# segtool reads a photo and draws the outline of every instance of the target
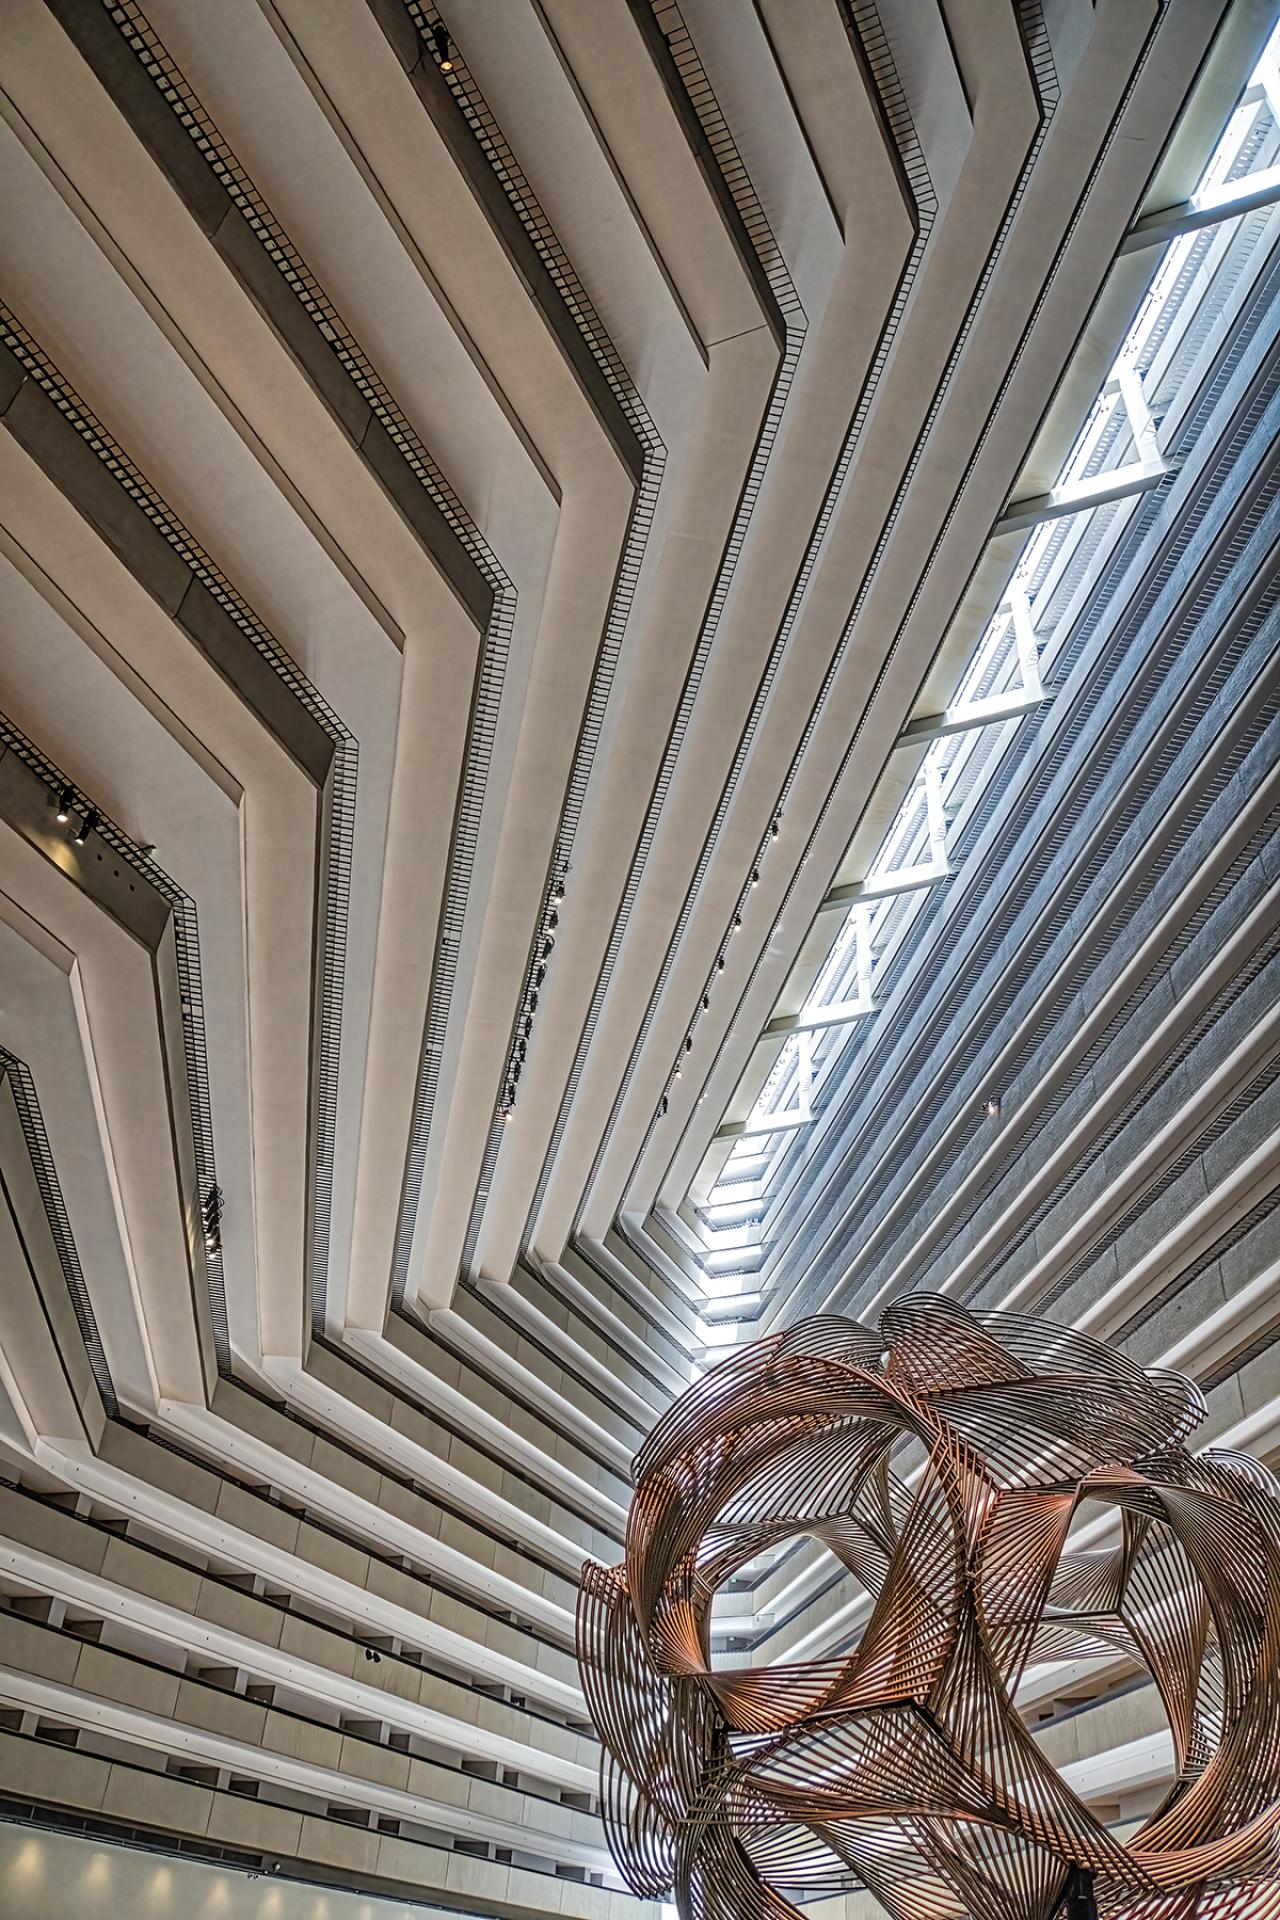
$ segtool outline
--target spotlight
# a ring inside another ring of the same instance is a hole
[[[780,830],[780,815],[775,817],[771,824],[770,831],[770,838],[775,839],[779,836]]]
[[[534,983],[536,987],[541,987],[545,980],[546,976],[546,968],[545,963],[541,963],[537,969],[534,978]]]
[[[750,884],[753,889],[758,886],[760,878],[759,869],[753,869],[750,878]]]
[[[221,1250],[220,1226],[223,1210],[223,1196],[220,1188],[215,1184],[209,1189],[201,1205],[201,1212],[206,1248],[210,1253],[219,1254]]]
[[[664,1095],[660,1105],[660,1115],[664,1117],[667,1115],[669,1104],[668,1097]]]
[[[431,29],[431,38],[433,49],[441,71],[446,73],[453,72],[454,63],[451,57],[449,33],[443,23],[438,23]]]
[[[693,1048],[693,1037],[690,1035],[685,1038],[684,1047],[686,1054],[691,1052]]]
[[[536,1012],[539,996],[536,989],[529,994],[528,1001],[528,1010],[530,1015]]]
[[[552,897],[553,904],[557,906],[563,904],[565,896],[564,881],[560,880],[556,884]]]
[[[65,824],[69,821],[71,810],[75,802],[74,790],[69,787],[64,787],[58,797],[56,819],[61,824]]]
[[[541,959],[546,960],[554,949],[555,944],[554,937],[549,933],[543,942]]]
[[[559,914],[553,910],[549,915],[546,923],[548,930],[553,931],[558,928],[559,922]]]
[[[999,1096],[993,1095],[988,1097],[985,1103],[985,1114],[988,1119],[999,1119],[1001,1112],[1001,1102]]]
[[[84,845],[90,834],[99,827],[99,816],[96,809],[90,808],[83,817],[80,827],[73,836],[73,844]]]
[[[709,1011],[710,1007],[710,998],[709,994],[704,992],[701,1003],[703,1011]]]
[[[676,1065],[674,1069],[674,1078],[678,1080],[682,1078],[683,1070],[681,1065]]]
[[[735,913],[733,924],[734,930],[740,930],[743,923],[741,913]]]
[[[513,1111],[512,1107],[508,1105],[503,1108],[502,1113],[502,1120],[504,1124],[508,1124],[511,1120],[513,1115]]]
[[[726,964],[724,955],[722,953],[717,960],[717,972],[723,972]]]

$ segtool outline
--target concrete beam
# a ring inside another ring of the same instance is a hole
[[[1185,234],[1196,232],[1280,203],[1280,168],[1269,168],[1202,202],[1194,197],[1151,212],[1135,222],[1118,249],[1119,256],[1130,255],[1154,246],[1162,246]]]

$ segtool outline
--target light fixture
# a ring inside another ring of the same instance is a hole
[[[690,1035],[685,1038],[684,1047],[686,1054],[691,1052],[693,1048],[693,1037]]]
[[[770,831],[770,838],[775,839],[779,836],[780,830],[780,815],[775,817],[771,824]]]
[[[682,1078],[683,1070],[681,1065],[677,1064],[674,1069],[674,1078],[678,1080]]]
[[[548,916],[547,921],[547,926],[548,930],[553,931],[558,928],[559,922],[559,913],[553,910]]]
[[[758,886],[760,880],[760,876],[758,868],[752,870],[750,878],[750,885],[753,889]]]
[[[557,906],[563,903],[565,897],[564,880],[558,880],[552,896],[553,904]]]
[[[98,828],[99,822],[99,816],[96,809],[90,808],[84,815],[80,826],[73,836],[73,844],[84,845],[90,834]]]
[[[664,1095],[661,1101],[660,1108],[660,1115],[664,1117],[667,1115],[669,1104],[668,1096]]]
[[[541,957],[544,960],[548,958],[554,949],[555,944],[554,937],[548,932],[543,944]]]
[[[223,1210],[223,1196],[220,1188],[214,1183],[209,1189],[201,1205],[201,1212],[206,1250],[211,1253],[221,1254],[220,1226]]]
[[[710,998],[709,994],[704,992],[701,1004],[704,1011],[709,1011],[710,1007]]]
[[[743,923],[741,913],[735,913],[733,927],[735,931],[741,929]]]
[[[717,972],[723,972],[726,964],[725,957],[722,953],[717,960]]]
[[[999,1119],[1001,1112],[1001,1102],[998,1095],[990,1095],[985,1102],[985,1114],[988,1119]]]
[[[70,787],[64,787],[58,797],[56,818],[60,824],[66,824],[69,820],[71,810],[75,802],[74,790]]]
[[[449,33],[443,23],[437,23],[431,30],[431,41],[441,72],[450,73],[454,68],[454,63],[451,57]]]

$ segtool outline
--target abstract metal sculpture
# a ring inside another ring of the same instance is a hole
[[[683,1920],[781,1920],[797,1911],[779,1888],[814,1895],[864,1885],[897,1920],[1038,1920],[1066,1901],[1072,1914],[1151,1916],[1270,1916],[1280,1912],[1277,1845],[1280,1803],[1280,1492],[1253,1458],[1186,1448],[1204,1404],[1187,1378],[1137,1364],[1073,1331],[915,1294],[892,1305],[876,1332],[841,1317],[818,1317],[744,1348],[702,1377],[663,1415],[636,1459],[624,1565],[586,1567],[577,1617],[582,1682],[603,1743],[602,1796],[611,1850],[629,1886],[647,1897],[674,1891]],[[1056,1771],[1018,1712],[1015,1691],[1031,1663],[1131,1659],[1158,1687],[1172,1737],[1171,1782],[1157,1811],[1123,1841]],[[710,1653],[712,1595],[762,1551],[800,1535],[820,1541],[866,1590],[866,1625],[840,1658],[757,1666],[716,1665]]]

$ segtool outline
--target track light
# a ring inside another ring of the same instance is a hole
[[[70,787],[64,787],[58,796],[56,817],[58,822],[65,825],[69,820],[71,811],[75,801],[74,790]]]
[[[724,955],[720,954],[717,960],[717,972],[723,972],[726,964]]]
[[[555,944],[554,937],[549,933],[543,942],[541,959],[546,960],[554,949]]]
[[[674,1069],[674,1078],[678,1080],[683,1077],[683,1070],[681,1065],[676,1065]]]
[[[530,992],[528,1000],[528,1009],[530,1017],[535,1012],[537,1008],[539,997],[536,989]]]
[[[84,815],[80,826],[73,836],[73,844],[84,845],[90,834],[99,827],[99,816],[96,809],[90,808]]]
[[[544,983],[546,976],[546,967],[544,962],[538,966],[534,978],[535,986],[540,987]]]
[[[693,1048],[693,1039],[691,1035],[686,1037],[684,1044],[684,1049],[686,1054],[691,1052]]]
[[[502,1109],[502,1120],[504,1125],[509,1124],[513,1116],[513,1109],[509,1104]]]
[[[552,897],[553,904],[557,906],[563,904],[565,896],[564,881],[560,880],[556,884]]]
[[[559,913],[553,910],[549,915],[546,923],[549,930],[554,931],[559,926]]]
[[[443,23],[438,23],[431,30],[431,38],[433,49],[441,71],[446,73],[453,72],[454,63],[451,57],[449,33]]]
[[[998,1095],[990,1095],[985,1102],[985,1111],[986,1117],[993,1120],[999,1118],[1001,1113],[1001,1102]]]
[[[735,931],[741,929],[743,923],[741,913],[735,913],[733,927]]]
[[[779,836],[780,830],[780,815],[775,817],[771,824],[770,831],[770,838],[775,839]]]
[[[760,879],[759,869],[753,869],[750,878],[750,885],[753,889],[758,886]]]
[[[703,1011],[709,1011],[710,1007],[710,998],[709,994],[704,992],[701,1003]]]
[[[209,1189],[201,1205],[201,1212],[206,1250],[216,1254],[221,1252],[220,1226],[223,1210],[223,1196],[220,1188],[215,1183]]]
[[[668,1114],[669,1102],[668,1097],[664,1095],[661,1101],[660,1108],[660,1115],[664,1117]]]

